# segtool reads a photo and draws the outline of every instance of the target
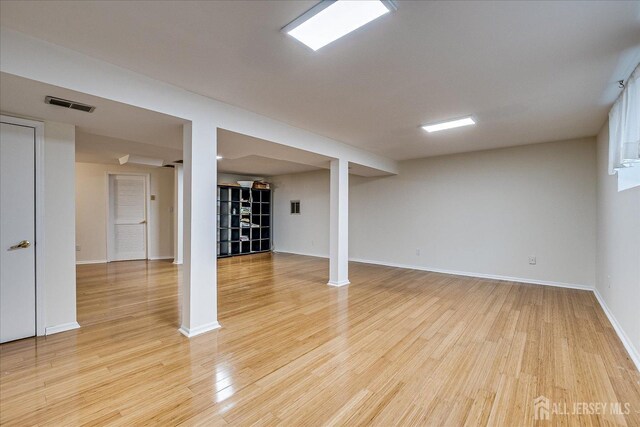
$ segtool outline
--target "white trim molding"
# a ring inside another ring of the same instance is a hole
[[[574,289],[580,290],[593,291],[593,287],[585,285],[534,279],[506,276],[471,272],[451,270],[395,263],[356,258],[349,258],[349,262],[354,262],[391,267],[424,271],[446,274],[489,279],[541,285]],[[313,254],[282,250],[274,250],[274,253],[279,253],[314,257],[328,259],[327,255]]]
[[[102,264],[107,263],[109,262],[105,259],[102,259],[98,260],[90,260],[76,261],[76,265]],[[172,256],[157,256],[153,257],[149,257],[148,260],[152,261],[165,260],[172,260],[175,258]],[[140,261],[144,261],[146,259],[140,259]],[[130,260],[133,261],[138,261],[136,260]]]
[[[221,326],[218,321],[207,324],[191,329],[183,326],[178,329],[180,333],[188,338],[191,338],[205,333],[213,330],[221,328]]]
[[[403,264],[377,261],[363,259],[351,258],[350,261],[355,262],[407,269],[462,276],[514,282],[566,288],[581,290],[592,291],[595,289],[589,286],[577,284],[525,278],[471,272],[451,270],[428,267],[407,265]]]
[[[640,354],[624,331],[611,311],[606,304],[603,298],[597,289],[594,289],[593,292],[597,300],[614,329],[623,345],[627,351],[632,361],[640,372]]]
[[[36,299],[35,303],[36,307],[36,336],[46,336],[45,283],[45,202],[44,137],[44,122],[5,115],[0,115],[0,122],[34,128],[35,132],[35,214],[35,271]]]
[[[343,281],[335,282],[330,281],[326,284],[333,287],[340,287],[345,286],[350,284],[350,281],[346,280]]]
[[[294,255],[306,256],[318,258],[329,259],[329,256],[320,254],[307,253],[291,251],[274,249],[273,253],[287,254]]]
[[[107,261],[106,259],[103,259],[99,260],[92,260],[76,261],[76,265],[81,265],[96,264],[100,264],[107,263]]]
[[[46,327],[45,331],[45,335],[50,335],[63,332],[80,328],[80,326],[78,322],[69,322],[71,323],[67,323],[48,327]]]

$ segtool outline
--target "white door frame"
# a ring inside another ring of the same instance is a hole
[[[117,175],[140,176],[145,177],[145,218],[146,222],[145,227],[145,259],[149,260],[149,244],[150,236],[149,229],[150,207],[150,197],[151,193],[150,186],[150,173],[123,172],[111,171],[105,172],[106,184],[106,261],[111,263],[112,260],[110,243],[111,241],[110,219],[111,215],[110,206],[110,175]]]
[[[36,323],[36,336],[44,336],[46,323],[45,314],[45,272],[44,268],[45,264],[45,234],[44,229],[45,221],[44,202],[45,198],[44,161],[44,123],[40,121],[29,120],[5,115],[0,115],[0,121],[4,123],[34,128],[35,132],[35,160],[34,158],[35,177],[35,263]]]

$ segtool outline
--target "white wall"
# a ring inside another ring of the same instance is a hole
[[[637,311],[640,307],[640,187],[619,192],[617,190],[617,177],[609,175],[607,170],[608,152],[608,123],[605,123],[597,138],[597,269],[598,273],[596,286],[597,294],[613,318],[613,323],[619,328],[618,332],[626,342],[629,351],[635,359],[636,366],[640,367],[640,315]]]
[[[107,257],[106,250],[107,195],[106,172],[125,173],[129,172],[150,174],[151,195],[155,195],[156,199],[149,202],[150,206],[148,221],[149,242],[148,255],[150,259],[167,258],[173,258],[173,215],[172,210],[174,203],[174,168],[160,168],[142,167],[127,165],[112,165],[88,163],[75,163],[76,179],[76,244],[82,249],[75,254],[77,263],[98,262],[106,262]]]
[[[273,195],[272,207],[273,211],[273,245],[276,251],[328,257],[329,251],[329,170],[316,171],[296,174],[270,177],[268,181],[272,183]],[[290,200],[299,200],[301,204],[301,214],[290,215]],[[352,211],[354,215],[358,214]]]
[[[47,332],[72,328],[76,321],[76,282],[74,248],[75,240],[74,182],[75,142],[75,127],[71,125],[51,122],[45,122],[44,138],[45,194],[44,208],[45,218],[44,230],[45,260],[44,271],[45,279],[45,322]]]
[[[350,175],[350,259],[477,275],[502,276],[530,281],[593,287],[595,283],[595,209],[596,204],[595,139],[589,138],[399,162],[399,175],[385,178],[364,178]],[[327,171],[271,177],[275,187],[274,244],[277,251],[328,256],[328,224],[329,176]],[[302,215],[289,215],[289,200],[302,201]],[[529,265],[528,256],[537,256],[537,265]]]

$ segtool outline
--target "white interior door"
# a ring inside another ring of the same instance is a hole
[[[136,175],[112,175],[109,178],[109,250],[110,254],[109,261],[136,260],[147,258],[147,220],[146,197],[146,176]]]
[[[35,128],[5,123],[1,123],[0,136],[0,242],[0,342],[5,342],[36,335],[35,226]]]

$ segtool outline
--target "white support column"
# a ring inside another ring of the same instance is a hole
[[[333,286],[343,286],[349,284],[348,275],[348,202],[349,195],[348,170],[348,161],[341,159],[336,159],[331,161],[330,172],[330,277],[328,285]]]
[[[180,332],[186,336],[191,337],[221,327],[217,321],[216,210],[217,164],[216,158],[217,146],[217,127],[203,120],[183,125],[184,178],[184,203],[183,207],[184,221],[184,257],[182,297],[182,315]]]
[[[184,220],[183,209],[183,190],[184,186],[183,181],[183,165],[179,164],[176,164],[174,170],[174,264],[183,264],[183,224]]]

